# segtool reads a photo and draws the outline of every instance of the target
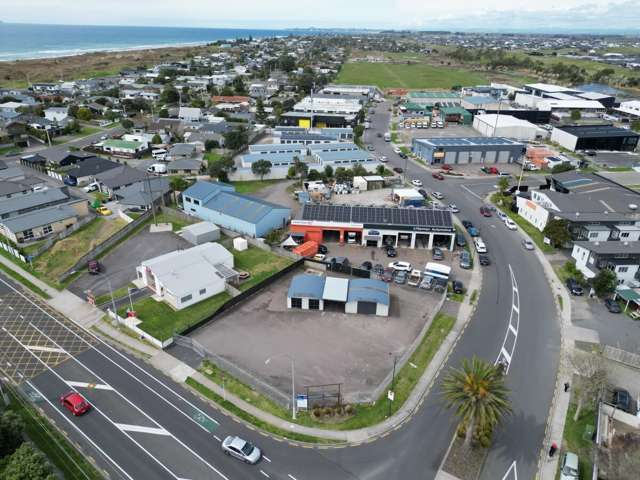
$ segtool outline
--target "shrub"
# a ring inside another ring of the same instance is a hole
[[[332,408],[330,407],[325,407],[323,410],[323,414],[328,417],[333,416],[334,413]]]
[[[355,407],[352,405],[346,405],[344,410],[346,414],[351,415],[355,413]]]

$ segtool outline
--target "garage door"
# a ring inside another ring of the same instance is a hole
[[[358,306],[357,313],[362,314],[376,314],[377,306],[378,305],[374,302],[358,302]]]
[[[510,152],[508,151],[503,151],[499,152],[498,162],[501,163],[508,163],[510,156]]]
[[[293,297],[295,298],[291,298],[291,307],[293,308],[297,308],[301,309],[302,307],[302,300],[301,298],[297,298]]]
[[[319,300],[317,299],[309,299],[309,309],[312,310],[319,310]]]
[[[449,164],[454,164],[456,163],[458,151],[454,151],[452,152],[446,152],[445,157],[444,163]]]

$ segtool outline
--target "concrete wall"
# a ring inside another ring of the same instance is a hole
[[[578,139],[579,138],[562,130],[555,127],[552,131],[550,139],[552,141],[571,151],[575,151]]]

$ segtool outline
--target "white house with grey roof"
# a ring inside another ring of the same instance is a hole
[[[640,268],[640,241],[610,241],[602,242],[580,241],[574,243],[571,255],[575,261],[576,267],[588,279],[595,277],[600,270],[607,269],[615,273],[619,284],[635,285],[638,281],[638,275]]]
[[[219,243],[205,243],[185,250],[178,250],[144,261],[136,269],[138,280],[143,285],[153,291],[155,296],[164,301],[178,311],[225,291],[226,281],[236,281],[238,273],[233,270],[234,264],[233,255]]]

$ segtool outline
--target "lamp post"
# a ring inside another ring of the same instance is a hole
[[[393,355],[393,364],[392,379],[390,393],[391,391],[394,395],[395,381],[396,368],[397,360],[397,356],[391,353],[389,353],[389,355]],[[392,399],[391,395],[388,395],[389,402],[388,417],[392,416],[391,415],[392,405]]]
[[[290,360],[291,364],[291,390],[292,412],[292,419],[296,421],[297,415],[296,403],[295,392],[295,365],[293,357],[285,353],[283,353],[266,359],[265,364],[266,366],[270,363],[272,359],[277,358],[281,356],[285,356]]]

